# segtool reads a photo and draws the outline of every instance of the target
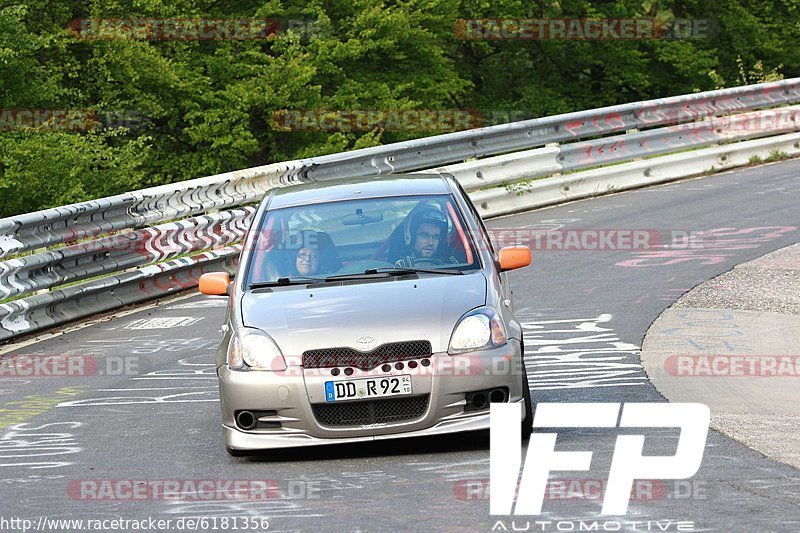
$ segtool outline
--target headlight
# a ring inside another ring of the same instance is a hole
[[[483,307],[469,312],[460,319],[452,334],[448,350],[450,354],[481,349],[499,347],[506,343],[506,333],[501,319],[498,313],[491,307]]]
[[[233,335],[228,352],[228,363],[231,368],[239,370],[250,368],[257,370],[284,371],[287,367],[283,355],[277,345],[266,333],[254,328],[241,328]]]

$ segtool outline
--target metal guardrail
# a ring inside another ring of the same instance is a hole
[[[787,106],[800,101],[800,78],[777,82],[620,105],[454,133],[338,154],[263,166],[138,191],[0,220],[0,257],[16,256],[0,262],[0,298],[20,298],[0,305],[0,341],[9,338],[165,294],[194,284],[201,273],[219,268],[234,272],[239,250],[233,244],[242,239],[253,216],[253,206],[205,214],[258,201],[269,189],[308,181],[426,169],[443,164],[457,163],[428,172],[452,172],[471,194],[483,216],[492,216],[576,198],[576,190],[588,195],[649,183],[659,177],[654,169],[674,168],[674,161],[682,160],[685,168],[697,169],[688,161],[709,161],[707,151],[760,153],[769,146],[800,147],[798,140],[746,140],[800,131],[800,106]],[[506,188],[507,183],[595,167],[601,168],[535,182],[530,186]],[[29,297],[30,293],[81,281],[77,284]],[[67,245],[26,255],[20,254],[60,244]],[[498,154],[506,155],[462,163],[468,159]],[[192,257],[161,261],[201,251]],[[663,155],[715,145],[683,154]],[[686,175],[684,171],[669,171],[669,176]],[[165,224],[160,223],[185,217],[190,218]],[[775,111],[762,109],[784,105]]]
[[[128,305],[164,296],[196,285],[200,276],[205,272],[220,271],[235,272],[240,248],[235,247],[204,252],[195,256],[173,260],[130,272],[105,277],[87,284],[73,286],[0,305],[0,340],[36,331]]]
[[[526,182],[517,182],[508,187],[496,187],[478,190],[469,195],[483,217],[487,218],[549,206],[600,195],[648,186],[702,174],[712,170],[718,171],[748,164],[755,157],[766,159],[777,152],[789,156],[800,156],[800,132],[688,151],[649,159],[635,161]]]
[[[422,169],[462,160],[512,152],[558,142],[562,142],[638,129],[690,122],[707,117],[759,109],[800,102],[800,77],[782,81],[645,101],[522,121],[485,128],[454,133],[389,145],[315,158],[308,169],[301,172],[302,177],[314,180],[339,177],[362,176]]]
[[[455,175],[464,188],[470,192],[515,181],[546,176],[598,166],[618,163],[716,144],[721,144],[761,137],[800,131],[800,106],[787,106],[779,109],[780,118],[776,117],[776,110],[759,111],[662,128],[586,141],[553,146],[438,168],[422,172],[445,172]]]
[[[341,177],[365,176],[418,170],[469,159],[512,152],[553,143],[671,124],[689,123],[702,118],[800,102],[800,78],[626,104],[523,121],[431,137],[337,154],[246,169],[27,214],[0,220],[0,257],[29,250],[99,235],[108,232],[136,227],[255,201],[269,188],[301,182]]]
[[[165,221],[258,201],[270,189],[299,182],[296,176],[302,164],[297,161],[263,166],[152,188],[7,218],[0,220],[0,258],[34,249],[90,238],[116,231],[143,227]]]
[[[129,268],[159,262],[179,255],[213,249],[236,243],[243,239],[255,213],[255,207],[246,207],[217,214],[207,215],[120,234],[15,259],[0,263],[0,299],[94,277],[109,271],[119,271]]]

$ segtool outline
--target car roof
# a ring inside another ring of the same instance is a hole
[[[432,174],[393,174],[389,175],[377,175],[358,178],[347,178],[326,180],[275,189],[270,205],[270,209],[275,209],[293,206],[314,204],[351,199],[411,195],[448,194],[452,191],[446,181],[448,175]]]

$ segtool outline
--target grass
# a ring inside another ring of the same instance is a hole
[[[770,152],[768,157],[764,159],[764,162],[772,162],[785,160],[790,158],[790,155],[777,149],[770,150]]]
[[[752,156],[748,161],[748,165],[755,165],[774,162],[790,159],[797,157],[798,156],[787,154],[787,153],[777,149],[772,149],[767,157],[763,158],[758,155]]]

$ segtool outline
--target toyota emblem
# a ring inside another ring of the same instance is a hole
[[[376,339],[372,337],[367,336],[356,339],[356,344],[360,350],[368,350],[373,348],[377,343]]]

